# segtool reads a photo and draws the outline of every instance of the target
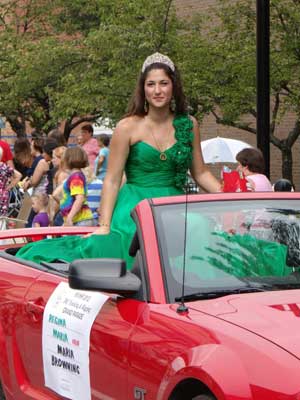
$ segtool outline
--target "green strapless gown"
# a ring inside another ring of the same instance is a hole
[[[118,196],[113,215],[110,235],[92,235],[88,237],[68,236],[61,238],[51,239],[30,243],[18,251],[17,257],[37,262],[46,261],[50,262],[56,259],[63,259],[67,261],[83,258],[122,258],[126,260],[128,269],[130,269],[133,259],[127,253],[136,228],[135,224],[130,215],[131,210],[143,199],[182,194],[187,172],[192,159],[192,145],[193,135],[192,131],[193,125],[188,116],[181,115],[175,117],[173,123],[175,130],[176,143],[165,152],[167,156],[166,160],[160,160],[160,152],[155,148],[145,142],[138,142],[131,146],[125,169],[127,182],[121,189]]]

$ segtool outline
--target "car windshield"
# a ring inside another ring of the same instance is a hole
[[[300,205],[298,200],[251,200],[243,200],[199,202],[184,204],[177,204],[158,206],[154,208],[155,219],[166,287],[170,303],[184,294],[187,300],[216,297],[220,295],[249,291],[282,290],[300,287],[300,273],[298,272],[300,264]]]

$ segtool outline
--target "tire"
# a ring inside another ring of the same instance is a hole
[[[0,381],[0,400],[6,400],[5,393],[4,395],[3,389]]]
[[[216,400],[216,398],[214,396],[210,395],[199,395],[195,397],[191,400]]]

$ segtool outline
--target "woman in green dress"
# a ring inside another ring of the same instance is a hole
[[[27,245],[17,253],[18,257],[38,262],[54,260],[60,258],[70,261],[80,258],[119,257],[125,258],[129,269],[133,260],[128,254],[129,246],[135,230],[135,225],[130,216],[130,212],[138,202],[146,198],[158,197],[182,194],[188,169],[197,184],[209,192],[217,192],[221,190],[221,185],[204,164],[201,151],[199,127],[195,119],[187,114],[187,107],[178,70],[170,58],[159,53],[154,53],[145,60],[127,115],[117,125],[111,140],[107,172],[102,191],[100,213],[99,228],[89,237],[68,237],[46,240]],[[126,175],[126,183],[120,188],[124,170]]]

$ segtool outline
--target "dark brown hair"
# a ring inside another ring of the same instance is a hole
[[[37,137],[32,139],[32,145],[35,151],[37,151],[41,153],[43,152],[43,148],[45,143],[44,139],[40,137]]]
[[[93,134],[93,126],[90,124],[86,124],[82,126],[81,127],[81,131],[89,132],[92,136]]]
[[[242,150],[236,155],[236,160],[243,166],[248,168],[250,172],[261,173],[263,174],[264,172],[265,167],[264,160],[262,152],[258,149],[254,148],[246,148]]]
[[[290,192],[294,190],[295,189],[293,184],[287,179],[282,178],[278,180],[277,180],[274,185],[274,191],[286,192]]]
[[[47,138],[44,143],[43,148],[43,153],[45,153],[50,157],[52,158],[53,153],[52,155],[54,149],[58,147],[58,145],[57,141],[52,138]]]
[[[30,154],[31,150],[30,143],[28,139],[26,138],[17,138],[14,144],[14,153],[16,154],[24,152],[29,152]]]
[[[144,85],[148,74],[151,70],[158,69],[162,69],[167,75],[171,80],[173,85],[173,95],[175,103],[175,114],[187,114],[187,108],[186,99],[184,94],[181,80],[179,72],[175,67],[174,73],[166,64],[160,63],[153,63],[146,68],[144,72],[141,73],[138,79],[136,87],[132,97],[129,103],[127,113],[125,116],[131,116],[135,115],[140,116],[144,116],[147,114],[147,110],[145,110],[145,94]]]
[[[97,136],[97,140],[102,142],[105,147],[108,147],[110,143],[110,139],[109,135],[105,134],[99,134],[101,135]]]
[[[33,158],[31,154],[31,148],[29,140],[26,138],[17,138],[14,144],[14,154],[16,161],[20,163],[22,165],[26,165],[26,166],[32,163]]]
[[[88,166],[88,158],[86,152],[79,146],[75,146],[73,147],[67,148],[67,149],[64,154],[63,158],[63,162],[64,162],[66,167],[70,169],[73,169],[77,168],[79,169],[84,168]]]
[[[52,129],[48,134],[48,138],[51,138],[57,141],[58,146],[66,146],[67,142],[62,132],[61,132],[57,129]]]

